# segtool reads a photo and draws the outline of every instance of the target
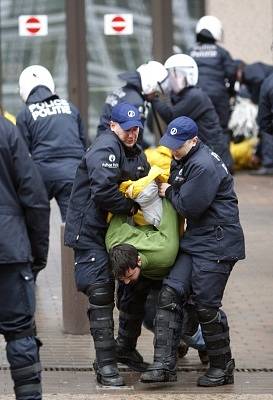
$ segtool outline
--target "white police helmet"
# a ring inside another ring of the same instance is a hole
[[[217,41],[221,41],[222,39],[223,33],[223,29],[221,21],[216,17],[214,16],[203,16],[197,23],[196,28],[196,32],[197,34],[201,32],[204,29],[210,32],[213,38]]]
[[[19,78],[19,89],[20,95],[24,102],[26,102],[29,95],[32,90],[37,86],[41,85],[46,86],[53,94],[55,91],[55,85],[52,76],[48,70],[44,67],[40,65],[33,65],[24,69],[21,74]]]
[[[170,72],[170,78],[172,85],[173,90],[177,93],[185,87],[190,86],[195,86],[198,81],[198,66],[193,58],[185,54],[175,54],[167,59],[164,65]]]
[[[166,93],[168,86],[168,72],[164,66],[160,62],[154,61],[149,61],[149,62],[141,65],[137,68],[137,72],[140,74],[142,90],[145,95],[148,95],[155,92],[161,92]]]

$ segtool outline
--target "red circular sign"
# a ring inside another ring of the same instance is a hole
[[[126,22],[124,18],[120,16],[117,16],[112,19],[112,27],[116,32],[120,32],[124,30],[126,27]]]
[[[41,28],[41,24],[39,19],[35,17],[30,17],[26,22],[26,30],[31,33],[34,34],[38,32]]]

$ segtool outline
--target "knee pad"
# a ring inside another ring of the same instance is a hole
[[[225,313],[221,310],[214,308],[197,307],[198,315],[202,330],[203,335],[213,335],[220,334],[220,338],[228,337],[229,328],[228,326],[227,319]],[[223,335],[221,334],[226,333]]]
[[[200,323],[203,324],[210,324],[215,322],[219,322],[221,318],[221,316],[218,308],[209,308],[205,307],[197,306],[197,311]]]
[[[7,356],[10,366],[11,376],[13,380],[16,399],[32,398],[33,399],[41,399],[41,365],[39,359],[39,350],[40,342],[34,337],[26,337],[18,339],[7,341]]]
[[[32,381],[39,382],[40,380],[40,374],[42,369],[41,366],[40,362],[35,363],[23,366],[25,367],[17,368],[11,368],[11,375],[13,380],[16,385],[21,384],[27,381]]]
[[[162,309],[170,311],[176,311],[181,312],[182,307],[181,306],[181,302],[182,300],[176,291],[172,288],[168,286],[164,285],[161,290],[159,294],[158,301],[158,305],[159,309]]]
[[[91,305],[98,306],[103,306],[108,305],[112,303],[114,303],[114,291],[115,287],[114,282],[109,282],[105,283],[102,283],[91,285],[87,288],[86,293],[89,298],[89,301]]]
[[[14,341],[17,340],[32,336],[34,337],[36,334],[36,326],[34,321],[33,320],[32,326],[29,327],[19,333],[15,332],[10,332],[5,334],[4,337],[6,342]]]

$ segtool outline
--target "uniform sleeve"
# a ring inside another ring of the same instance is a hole
[[[26,119],[26,109],[24,109],[17,115],[16,120],[16,125],[18,129],[26,143],[30,154],[32,154],[32,144],[31,146],[32,141],[30,132],[28,129],[28,127]]]
[[[91,198],[100,209],[103,209],[114,214],[126,214],[130,215],[136,211],[139,207],[134,201],[125,197],[119,190],[119,184],[121,180],[121,153],[119,148],[111,145],[106,148],[98,148],[94,151],[87,154],[86,160],[89,177],[92,187]]]
[[[271,134],[272,136],[273,132],[273,127],[272,123],[273,119],[272,111],[273,98],[273,94],[269,93],[268,92],[268,84],[266,80],[262,85],[260,93],[257,120],[259,127],[261,132]]]
[[[166,192],[166,196],[171,202],[179,214],[187,218],[191,218],[195,219],[200,217],[209,207],[216,195],[220,183],[217,175],[214,171],[209,171],[197,165],[192,167],[192,171],[186,181],[177,189],[173,187],[168,188]]]
[[[14,126],[14,133],[12,137],[11,149],[14,167],[14,178],[16,190],[20,203],[24,211],[26,224],[32,250],[33,264],[41,266],[45,266],[47,258],[49,239],[49,203],[47,193],[38,170],[28,153],[28,151],[24,142],[18,133],[16,128]]]
[[[155,109],[159,114],[164,121],[168,124],[174,119],[181,116],[187,116],[195,120],[199,111],[198,103],[196,102],[197,98],[190,96],[186,96],[184,95],[176,104],[172,105],[168,102],[157,99],[153,101],[153,105]]]

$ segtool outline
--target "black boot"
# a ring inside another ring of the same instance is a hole
[[[103,284],[92,285],[89,289],[87,293],[89,297],[90,304],[88,312],[90,323],[90,330],[93,337],[96,353],[96,360],[93,365],[97,376],[97,381],[101,384],[107,386],[123,386],[124,384],[123,378],[119,374],[117,363],[114,335],[113,311],[114,305],[113,299],[114,295],[113,285],[105,283]]]
[[[119,284],[118,293],[119,325],[118,336],[116,340],[117,361],[138,372],[145,372],[148,366],[148,363],[144,362],[143,358],[136,349],[137,341],[141,333],[141,329],[144,316],[145,302],[150,289],[150,281],[143,279],[139,279],[133,286],[129,285]]]
[[[213,386],[217,386],[234,383],[234,374],[235,363],[231,356],[229,333],[228,325],[225,313],[222,310],[205,308],[200,308],[198,311],[203,335],[209,358],[210,367],[206,373],[198,379],[197,384],[199,386],[204,386],[208,387]]]
[[[231,359],[227,364],[225,369],[210,367],[206,373],[198,379],[198,383],[197,381],[198,386],[210,387],[224,385],[229,384],[233,384],[234,382],[234,374],[235,364],[234,359]]]
[[[167,286],[163,286],[159,296],[158,310],[156,315],[155,322],[154,354],[154,363],[148,367],[147,371],[141,375],[140,379],[142,383],[163,382],[171,382],[177,380],[176,370],[177,350],[180,340],[182,325],[182,313],[181,300],[175,290]]]
[[[138,372],[142,372],[146,371],[149,364],[144,361],[143,358],[140,353],[136,350],[135,345],[129,342],[128,339],[121,336],[117,336],[119,337],[116,340],[116,347],[117,361],[121,363],[126,365],[133,370]]]
[[[116,364],[108,364],[104,366],[99,367],[96,360],[95,360],[93,364],[93,367],[96,374],[98,383],[99,383],[105,386],[123,386],[124,384],[123,378],[119,375],[119,372]]]

